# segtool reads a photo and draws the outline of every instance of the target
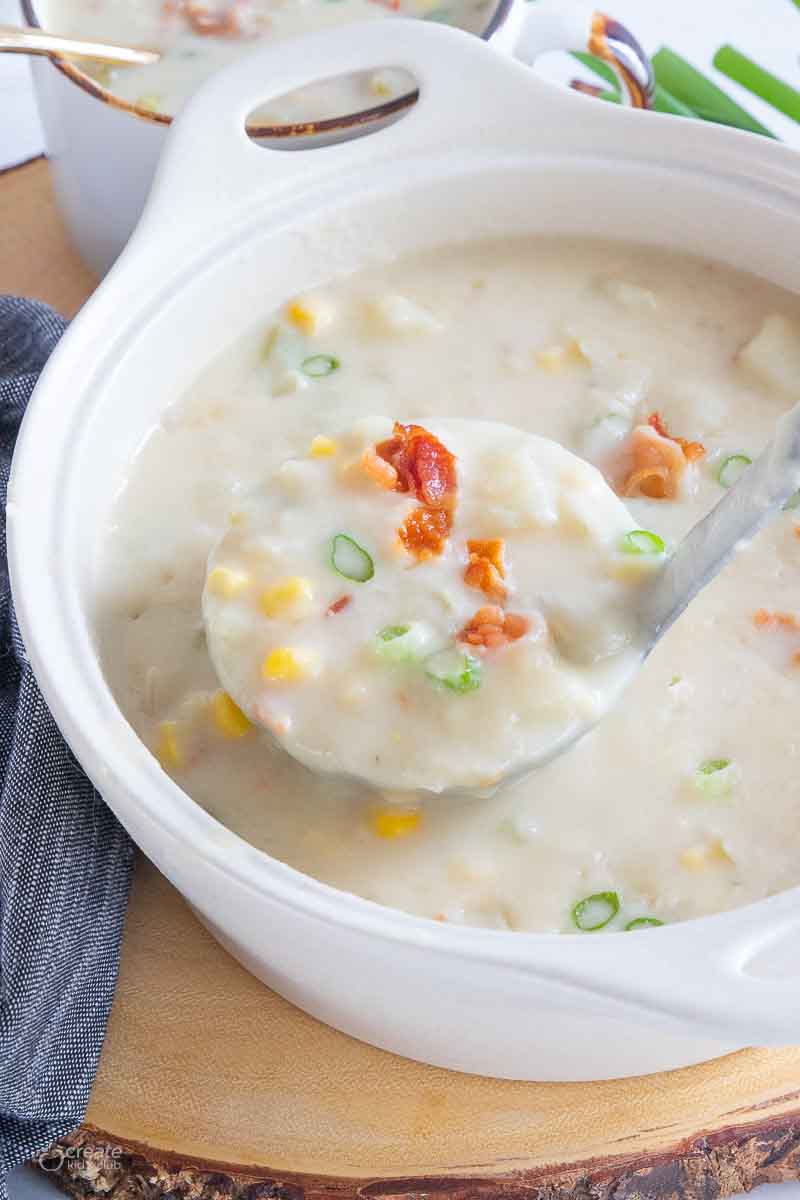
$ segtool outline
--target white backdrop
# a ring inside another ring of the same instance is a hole
[[[800,90],[800,9],[790,0],[671,0],[668,5],[662,0],[608,0],[608,8],[617,18],[630,25],[650,53],[666,43],[714,79],[760,121],[785,140],[800,146],[800,128],[774,112],[770,107],[715,72],[710,63],[717,48],[727,41]],[[0,168],[23,161],[42,152],[42,137],[30,88],[26,59],[10,55],[0,55]],[[52,1200],[53,1194],[46,1180],[22,1169],[12,1177],[11,1200]],[[542,73],[558,80],[581,73],[559,57],[541,64]],[[769,1200],[800,1200],[800,1183],[777,1186],[769,1190]],[[16,0],[0,0],[0,22],[14,23],[20,20]]]

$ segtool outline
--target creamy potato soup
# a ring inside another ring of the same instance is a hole
[[[121,98],[153,112],[174,115],[206,78],[253,48],[307,32],[355,22],[393,16],[416,17],[455,25],[478,34],[487,26],[494,6],[491,0],[210,0],[206,3],[196,0],[46,0],[37,6],[42,24],[51,32],[158,50],[162,56],[158,63],[142,67],[86,67],[98,81]],[[371,108],[406,94],[415,84],[405,71],[388,69],[377,72],[360,73],[313,85],[272,101],[252,115],[253,122],[272,125],[299,123],[327,119]]]
[[[388,789],[492,789],[507,776],[544,761],[602,715],[641,660],[636,604],[640,587],[663,560],[663,553],[642,553],[652,533],[637,530],[628,511],[597,469],[553,442],[496,422],[451,420],[406,425],[379,417],[363,419],[342,433],[313,440],[306,456],[286,459],[236,511],[233,523],[211,554],[203,602],[209,653],[221,681],[252,722],[269,730],[293,756],[313,769],[346,773]]]
[[[344,890],[436,920],[515,930],[640,930],[754,901],[800,881],[797,703],[800,681],[800,509],[790,508],[744,549],[659,643],[611,712],[564,756],[489,797],[433,796],[416,790],[418,763],[465,758],[490,772],[510,733],[503,720],[564,659],[580,693],[604,638],[613,657],[622,603],[736,479],[767,441],[775,419],[799,398],[800,302],[790,294],[717,265],[655,250],[579,241],[497,240],[406,259],[292,299],[205,369],[189,392],[174,401],[129,468],[105,542],[96,625],[105,673],[127,719],[170,775],[217,819],[285,863]],[[497,528],[498,479],[482,460],[497,452],[509,462],[544,437],[584,460],[587,480],[598,470],[614,493],[608,509],[584,508],[574,588],[553,567],[553,596],[527,584],[534,553],[570,544],[567,528],[525,541],[515,524],[532,480],[547,481],[548,464],[534,453],[525,487],[507,486],[503,529]],[[412,428],[423,429],[459,461],[464,502],[450,559],[407,564],[385,530],[402,528],[417,498],[369,477],[389,466],[400,474]],[[257,673],[261,717],[244,681],[216,675],[203,622],[204,587],[213,652],[220,618],[253,654],[233,658]],[[317,756],[335,748],[343,770],[368,774],[367,751],[383,745],[400,786],[313,771],[295,759],[294,735]],[[492,693],[494,672],[510,672],[520,650],[519,692]],[[445,622],[432,599],[439,585],[456,605]],[[249,610],[234,602],[243,577],[253,590]],[[289,715],[295,722],[282,744],[273,727]],[[410,714],[391,707],[402,692],[414,702]],[[510,452],[503,426],[522,430]],[[479,687],[461,659],[478,663]],[[465,750],[463,720],[478,748]],[[454,726],[434,706],[443,696]]]

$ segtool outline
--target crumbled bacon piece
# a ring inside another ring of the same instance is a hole
[[[162,11],[167,18],[177,13],[185,18],[194,33],[207,36],[240,36],[243,32],[241,20],[241,0],[235,0],[223,8],[212,9],[197,0],[165,0]]]
[[[642,495],[652,499],[673,499],[677,496],[681,480],[688,464],[687,458],[679,444],[673,439],[665,437],[649,424],[637,426],[631,433],[628,450],[630,468],[623,481],[621,491],[624,496]]]
[[[370,479],[383,489],[391,491],[397,490],[398,478],[398,473],[391,463],[380,457],[371,446],[364,450],[361,460],[361,466]]]
[[[479,609],[458,635],[458,640],[474,646],[480,646],[491,649],[519,639],[529,631],[531,624],[530,619],[520,614],[506,613],[497,605],[488,605]]]
[[[502,582],[505,577],[504,539],[468,539],[467,546],[469,560],[463,576],[467,585],[482,591],[490,598],[502,603],[506,596],[506,589]]]
[[[660,436],[676,443],[680,446],[688,462],[693,462],[705,456],[706,450],[702,443],[687,440],[676,436],[669,432],[659,412],[653,412],[648,419],[648,423]]]
[[[406,550],[421,559],[437,556],[442,553],[450,531],[451,513],[443,509],[430,509],[420,506],[410,512],[398,531],[400,539]]]
[[[345,594],[330,604],[326,611],[326,616],[332,616],[337,614],[349,605],[352,600],[352,596],[349,594]]]
[[[402,425],[396,422],[392,437],[377,445],[374,451],[376,461],[386,463],[382,477],[389,479],[388,470],[394,473],[393,490],[414,494],[421,506],[410,513],[398,532],[401,541],[407,550],[421,559],[441,554],[451,530],[455,503],[456,483],[455,456],[429,431],[418,425]],[[379,470],[372,464],[373,473],[377,476]]]
[[[800,619],[793,614],[780,611],[773,611],[765,609],[759,609],[753,616],[753,624],[760,629],[782,630],[788,632],[800,632]]]
[[[377,455],[391,464],[397,472],[396,490],[403,492],[412,492],[421,503],[433,508],[444,508],[451,504],[456,488],[455,456],[431,433],[418,425],[405,426],[395,423],[392,437],[376,446]]]

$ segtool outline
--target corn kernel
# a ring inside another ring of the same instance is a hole
[[[335,440],[322,435],[318,435],[313,438],[310,448],[310,456],[316,458],[330,457],[336,454],[338,449],[338,445]]]
[[[389,97],[394,93],[391,85],[386,76],[379,73],[372,75],[369,81],[369,90],[373,95],[381,97]],[[423,6],[428,8],[428,0],[424,0]]]
[[[310,581],[304,577],[294,576],[280,580],[265,589],[260,595],[260,606],[264,615],[270,618],[282,617],[289,619],[300,619],[308,614],[314,596]]]
[[[183,765],[184,759],[178,736],[178,724],[174,721],[163,721],[159,727],[159,734],[156,752],[156,756],[164,769],[179,768]]]
[[[418,830],[423,816],[419,810],[391,808],[380,808],[373,811],[371,815],[372,829],[377,836],[387,839],[393,839],[406,837]]]
[[[704,870],[708,864],[706,851],[705,847],[699,846],[693,846],[685,849],[681,852],[679,857],[681,865],[686,869],[693,872]]]
[[[250,721],[227,693],[223,691],[218,691],[213,698],[212,705],[213,719],[218,730],[227,738],[232,740],[237,739],[247,734],[252,727]]]
[[[679,857],[682,866],[688,870],[695,872],[704,870],[715,864],[729,865],[734,861],[728,853],[721,839],[717,838],[702,846],[692,846],[682,851]]]
[[[550,374],[555,374],[559,373],[564,369],[566,357],[563,346],[552,346],[541,350],[536,353],[535,358],[536,364],[544,371]]]
[[[572,339],[565,345],[554,345],[538,351],[535,356],[535,360],[538,366],[547,373],[554,374],[560,373],[569,363],[586,363],[587,360],[577,340]]]
[[[331,323],[332,317],[331,310],[317,298],[299,297],[291,301],[287,306],[287,316],[291,323],[303,333],[310,336],[320,332]]]
[[[315,674],[317,665],[315,658],[307,652],[289,647],[277,647],[268,653],[262,665],[262,675],[265,680],[272,682],[296,682]]]
[[[228,599],[234,598],[242,593],[248,586],[250,581],[247,575],[223,566],[215,566],[208,575],[207,584],[208,590],[213,594]]]

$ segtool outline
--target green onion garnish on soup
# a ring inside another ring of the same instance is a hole
[[[330,561],[332,566],[341,576],[355,582],[366,582],[374,577],[374,562],[368,552],[353,539],[345,534],[336,534],[331,542]]]
[[[695,788],[708,798],[720,798],[728,795],[737,781],[739,772],[734,763],[728,759],[723,758],[707,760],[699,765],[694,774],[693,780]]]
[[[325,354],[317,354],[308,357],[303,360],[301,364],[301,369],[305,375],[311,378],[321,378],[329,375],[338,370],[341,364],[339,359],[331,355]]]
[[[625,927],[625,931],[634,931],[646,928],[663,926],[664,922],[655,917],[641,917],[631,920]]]
[[[574,925],[583,932],[592,932],[605,928],[619,912],[620,906],[619,895],[615,892],[600,892],[584,898],[573,907],[571,914]]]
[[[458,694],[463,694],[477,690],[481,682],[481,664],[475,657],[463,651],[452,648],[441,651],[427,659],[425,664],[426,674],[431,681],[439,687]]]
[[[735,454],[726,457],[722,462],[717,472],[717,479],[721,486],[729,488],[735,484],[744,472],[752,463],[752,459],[744,454]]]
[[[665,553],[665,543],[660,536],[651,531],[643,530],[634,530],[625,534],[622,539],[621,548],[623,553],[636,555],[657,556]]]
[[[374,651],[379,658],[390,663],[419,662],[430,647],[432,632],[429,626],[421,622],[413,622],[406,624],[388,626],[380,630],[374,642]]]

